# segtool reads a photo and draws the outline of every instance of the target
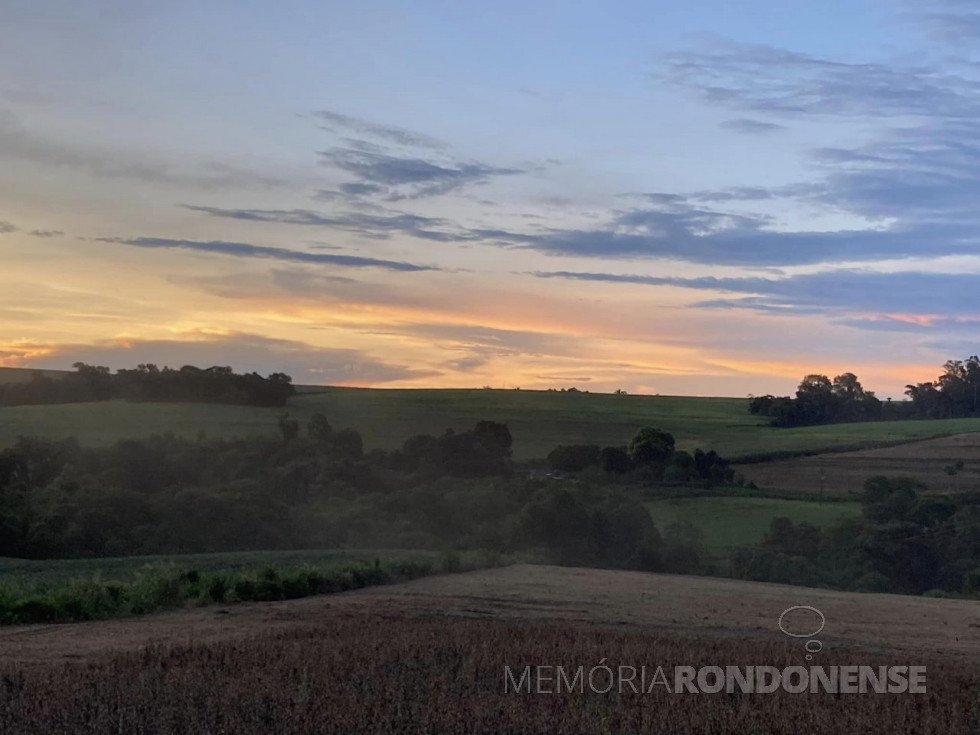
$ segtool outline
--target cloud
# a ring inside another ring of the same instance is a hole
[[[720,211],[697,203],[762,200],[792,195],[808,201],[843,202],[846,182],[838,181],[833,184],[781,187],[768,190],[760,187],[741,187],[682,195],[651,194],[633,195],[669,204],[614,212],[607,220],[589,229],[540,228],[534,232],[464,227],[445,219],[401,213],[381,215],[362,213],[324,214],[307,210],[255,210],[183,205],[189,209],[218,217],[342,229],[378,240],[395,232],[426,240],[449,243],[481,243],[507,248],[527,249],[558,256],[634,259],[662,258],[709,264],[776,266],[907,257],[973,254],[980,243],[980,232],[971,222],[898,222],[886,229],[787,232],[771,229],[772,217]],[[865,211],[882,211],[868,206]]]
[[[180,160],[155,158],[151,153],[118,147],[110,149],[86,146],[73,140],[63,140],[43,135],[21,125],[10,113],[0,109],[0,158],[16,158],[52,166],[77,170],[98,178],[135,180],[147,183],[197,187],[209,189],[267,188],[284,186],[288,183],[283,179],[220,160]]]
[[[342,184],[338,187],[343,194],[350,196],[359,196],[383,193],[385,189],[377,184],[357,183]]]
[[[376,239],[386,238],[391,232],[400,232],[420,239],[444,242],[476,239],[479,235],[458,231],[454,233],[439,229],[453,226],[446,220],[405,213],[378,215],[359,213],[325,214],[304,209],[282,210],[236,209],[190,205],[180,205],[187,209],[218,217],[252,221],[323,227],[353,232]]]
[[[375,123],[363,119],[326,110],[320,110],[313,113],[320,123],[322,128],[329,131],[339,133],[354,133],[406,146],[440,149],[447,147],[445,143],[433,137],[394,126]]]
[[[374,267],[397,271],[416,271],[439,270],[434,267],[418,265],[404,262],[383,260],[363,257],[328,253],[313,253],[273,247],[259,246],[247,243],[216,241],[197,241],[160,238],[141,237],[128,239],[118,238],[93,238],[99,242],[122,244],[144,248],[163,248],[178,249],[248,258],[264,258],[283,261],[333,265],[348,267]]]
[[[892,64],[840,62],[769,46],[744,44],[715,39],[708,47],[665,55],[659,76],[674,84],[697,90],[705,101],[734,109],[785,116],[799,115],[886,118],[910,116],[974,118],[980,110],[980,82],[928,66],[903,67]]]
[[[7,221],[0,220],[0,234],[7,234],[16,232],[20,229],[13,224]]]
[[[355,176],[361,186],[361,193],[376,193],[383,192],[387,201],[422,198],[446,194],[468,185],[485,183],[494,177],[517,175],[526,172],[520,169],[497,167],[477,162],[445,161],[436,162],[418,157],[351,148],[335,148],[319,153],[322,163],[337,168]]]
[[[119,368],[145,363],[178,367],[188,363],[203,367],[215,365],[229,365],[240,372],[258,372],[264,375],[281,371],[291,375],[297,384],[374,385],[417,378],[438,377],[438,371],[418,369],[380,359],[360,350],[321,347],[303,342],[242,333],[220,334],[188,334],[186,339],[160,340],[110,340],[88,345],[58,345],[44,348],[34,347],[30,354],[41,355],[30,364],[40,367],[65,369],[77,361]]]
[[[35,237],[47,239],[61,236],[65,234],[63,231],[57,230],[33,229],[29,234]]]
[[[473,324],[429,323],[404,323],[396,325],[381,325],[370,329],[372,334],[390,334],[407,335],[432,341],[484,357],[511,357],[519,355],[540,356],[546,355],[577,356],[580,348],[575,338],[548,332],[494,328]]]
[[[447,144],[430,136],[389,125],[377,123],[331,111],[324,110],[313,113],[321,128],[336,134],[338,145],[317,153],[321,164],[353,176],[357,181],[342,183],[336,191],[323,190],[316,195],[321,199],[342,200],[354,205],[363,205],[367,197],[385,201],[398,201],[427,198],[447,194],[471,185],[485,184],[495,177],[527,173],[522,169],[496,166],[485,163],[464,160],[450,152]]]
[[[825,189],[813,196],[812,200],[871,217],[892,217],[902,220],[955,223],[974,225],[980,221],[975,204],[980,193],[980,145],[976,143],[975,123],[950,120],[935,120],[926,124],[893,129],[877,140],[852,148],[822,148],[814,152],[814,160],[826,170]]]
[[[733,119],[721,123],[722,127],[739,132],[750,134],[764,134],[776,132],[786,129],[785,126],[773,123],[751,119]]]
[[[927,1],[914,3],[914,10],[907,16],[916,30],[925,30],[931,37],[944,43],[958,46],[970,44],[980,37],[980,12],[972,0],[925,0]]]
[[[770,224],[769,218],[719,212],[693,207],[680,207],[670,211],[638,209],[620,213],[596,229],[552,230],[537,235],[500,233],[499,239],[511,245],[555,255],[625,259],[630,258],[663,258],[710,264],[772,266],[858,261],[874,259],[975,253],[980,237],[973,226],[951,223],[944,226],[903,224],[880,230],[871,229],[806,232],[784,232],[765,228]]]
[[[583,272],[541,272],[534,274],[543,278],[557,278],[584,281],[674,287],[737,294],[736,298],[720,298],[695,303],[695,307],[723,309],[743,309],[778,314],[818,314],[840,318],[836,323],[863,328],[894,330],[905,325],[909,331],[940,324],[935,315],[960,323],[972,323],[980,318],[980,310],[973,295],[980,289],[980,273],[931,273],[912,271],[889,273],[866,270],[848,269],[778,278],[747,277],[743,278],[724,278],[710,277],[690,278]]]

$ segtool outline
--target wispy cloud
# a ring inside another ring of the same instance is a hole
[[[904,67],[886,63],[846,63],[764,45],[751,45],[716,39],[705,47],[666,55],[660,76],[670,82],[697,90],[706,101],[739,110],[773,114],[782,117],[799,115],[886,118],[909,116],[972,118],[980,111],[980,85],[977,81],[926,65]]]
[[[785,125],[780,125],[775,123],[751,119],[734,119],[722,122],[722,127],[742,133],[753,134],[767,134],[781,131],[786,129]]]
[[[472,240],[478,237],[458,229],[452,232],[453,224],[446,220],[399,212],[380,215],[352,212],[333,214],[327,214],[304,209],[283,210],[233,209],[193,205],[181,205],[187,209],[218,217],[250,221],[321,227],[348,231],[376,239],[383,239],[396,231],[416,238],[442,242]]]
[[[356,177],[354,192],[359,194],[384,192],[384,200],[393,201],[423,198],[446,194],[470,185],[487,183],[493,177],[518,175],[524,173],[522,169],[497,167],[482,163],[452,160],[446,161],[434,161],[415,156],[348,148],[336,148],[320,152],[321,162],[346,172]]]
[[[373,267],[396,271],[416,271],[439,270],[435,267],[418,265],[410,263],[330,253],[314,253],[238,242],[185,240],[145,237],[137,238],[94,238],[99,242],[121,244],[143,248],[157,249],[165,248],[249,258],[260,258],[314,264],[322,264],[356,268]]]
[[[975,320],[980,318],[980,309],[972,296],[980,287],[980,273],[930,273],[911,271],[888,273],[865,270],[834,270],[817,273],[778,278],[657,277],[644,275],[577,272],[538,272],[536,276],[582,281],[662,286],[736,294],[735,298],[718,298],[695,303],[696,308],[741,309],[778,314],[819,314],[838,318],[841,324],[868,328],[917,330],[933,323],[928,319],[895,319],[894,314],[930,316],[945,315],[951,320],[965,320],[975,328]]]
[[[15,232],[20,229],[15,225],[10,222],[0,220],[0,234],[7,234]]]
[[[395,126],[376,123],[364,119],[327,110],[320,110],[313,113],[323,129],[340,134],[348,134],[352,133],[371,137],[389,142],[407,146],[437,149],[443,149],[447,147],[446,143],[430,136]]]
[[[285,179],[240,166],[231,162],[213,159],[198,159],[188,156],[174,158],[155,155],[151,152],[121,147],[103,148],[41,134],[19,123],[11,113],[0,109],[0,159],[19,159],[54,167],[77,170],[101,179],[123,179],[146,183],[212,189],[216,188],[231,189],[281,187],[289,184]]]

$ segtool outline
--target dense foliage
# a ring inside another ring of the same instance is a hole
[[[87,365],[79,362],[74,365],[75,371],[55,380],[39,371],[34,372],[30,381],[0,384],[0,406],[71,403],[123,399],[134,401],[222,403],[261,406],[282,406],[295,391],[289,376],[282,373],[274,373],[265,378],[255,373],[235,374],[230,367],[212,367],[203,369],[188,365],[179,369],[159,368],[152,364],[142,364],[132,370],[120,369],[114,375],[107,367]]]
[[[22,437],[15,446],[0,453],[0,555],[38,558],[180,553],[261,549],[367,547],[373,548],[484,549],[501,552],[533,551],[538,558],[570,564],[666,570],[672,558],[688,570],[684,538],[659,534],[633,485],[610,481],[556,481],[514,471],[510,456],[511,435],[505,424],[481,420],[469,431],[410,437],[399,451],[364,453],[360,434],[350,429],[335,431],[323,415],[310,418],[305,432],[286,414],[279,419],[280,436],[230,440],[184,439],[169,435],[126,441],[105,449],[83,448],[75,442]],[[650,455],[643,442],[655,435],[672,445],[672,437],[644,429],[637,436],[627,467],[637,482],[663,476],[682,466],[691,480],[701,472],[720,477],[731,469],[713,453]]]
[[[766,395],[749,397],[749,410],[752,414],[770,417],[772,426],[789,427],[829,423],[919,418],[938,419],[963,418],[980,416],[980,357],[972,356],[964,360],[949,360],[944,365],[942,374],[934,381],[906,385],[905,393],[910,400],[898,402],[882,402],[870,391],[866,391],[853,373],[844,373],[831,380],[826,376],[815,374],[805,376],[799,385],[795,397]]]
[[[844,373],[831,380],[826,376],[815,374],[805,376],[798,387],[795,398],[768,395],[749,398],[749,413],[771,417],[772,426],[788,427],[829,423],[875,420],[898,417],[888,415],[881,402],[871,391],[866,391],[853,373]]]
[[[794,524],[787,518],[775,518],[763,543],[758,547],[737,549],[732,556],[732,575],[740,578],[838,588],[850,590],[918,594],[925,593],[976,596],[980,591],[980,496],[970,495],[955,498],[923,496],[925,485],[911,478],[877,476],[867,480],[862,498],[862,516],[823,531],[806,523]]]

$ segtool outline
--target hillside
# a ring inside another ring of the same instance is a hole
[[[259,631],[282,631],[329,624],[330,619],[371,613],[394,618],[475,618],[483,620],[547,620],[615,626],[636,632],[672,631],[679,635],[699,634],[708,637],[738,637],[786,642],[777,625],[780,614],[789,607],[808,604],[820,610],[828,621],[820,636],[826,652],[838,649],[936,655],[980,662],[975,630],[980,627],[980,615],[975,602],[881,594],[852,593],[727,579],[520,564],[497,569],[431,577],[399,584],[285,602],[241,604],[231,608],[199,608],[133,619],[64,625],[11,627],[0,630],[0,661],[29,663],[54,659],[75,660],[111,651],[137,650],[153,640],[175,646],[190,641],[200,644],[242,638]]]
[[[913,477],[922,482],[934,493],[980,492],[980,434],[968,433],[905,444],[899,446],[853,452],[824,454],[737,467],[738,471],[761,487],[810,493],[860,493],[866,478],[876,475]]]
[[[654,425],[673,433],[680,449],[714,449],[726,457],[781,451],[844,450],[980,430],[980,419],[857,423],[782,429],[770,428],[763,419],[750,415],[744,398],[715,398],[597,394],[503,390],[398,390],[304,387],[286,406],[289,413],[303,424],[315,413],[323,413],[335,428],[353,427],[363,434],[366,448],[396,449],[407,437],[421,433],[441,434],[445,429],[464,430],[480,420],[507,422],[513,436],[515,459],[541,458],[558,444],[593,443],[604,445],[626,444],[640,426]],[[277,418],[284,409],[206,404],[127,403],[121,400],[94,404],[0,407],[0,446],[8,446],[20,435],[41,435],[53,438],[76,437],[85,445],[106,445],[122,439],[169,432],[194,438],[202,430],[210,437],[275,433]]]
[[[45,369],[41,370],[18,368],[0,367],[0,384],[27,382],[31,380],[34,373],[39,372],[52,379],[57,379],[67,374],[67,371],[53,370],[49,370]]]

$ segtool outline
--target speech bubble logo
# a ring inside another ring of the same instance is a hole
[[[823,630],[826,624],[826,618],[820,610],[811,606],[801,605],[788,608],[781,613],[778,620],[779,629],[787,636],[795,638],[813,638]],[[821,651],[824,645],[818,640],[808,640],[804,647],[807,652],[806,660],[812,660],[812,654]]]

